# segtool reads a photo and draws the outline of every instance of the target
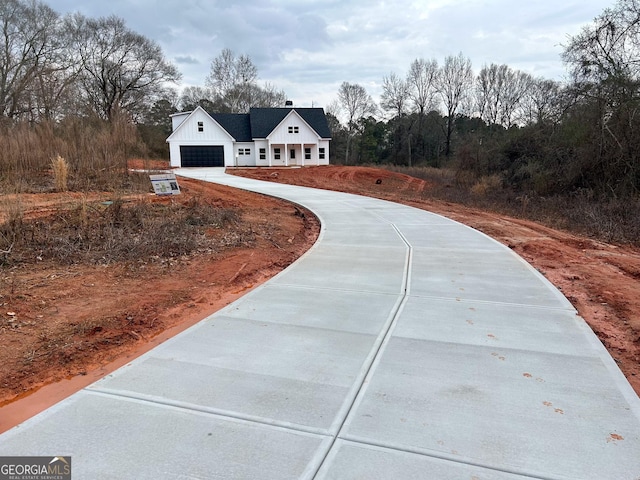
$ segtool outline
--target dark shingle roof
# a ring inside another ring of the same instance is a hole
[[[235,114],[211,113],[211,117],[217,122],[238,142],[251,142],[252,140],[250,121],[249,114]]]
[[[290,108],[250,108],[251,122],[251,130],[254,138],[266,138],[291,110]]]
[[[295,110],[316,132],[322,138],[331,138],[331,134],[323,108],[288,108],[251,108],[249,114],[232,114],[210,113],[210,116],[217,122],[238,142],[249,142],[254,139],[265,138],[281,123],[291,110]]]
[[[316,132],[322,138],[331,138],[331,134],[323,108],[295,108],[287,107],[285,108],[254,108],[250,109],[251,123],[251,129],[253,138],[266,138],[282,121],[287,116],[291,110],[295,110]]]

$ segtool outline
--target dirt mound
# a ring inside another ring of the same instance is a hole
[[[319,166],[313,167],[278,169],[231,169],[229,173],[256,179],[266,180],[281,183],[298,185],[367,195],[378,196],[416,195],[422,193],[427,187],[427,182],[410,176],[381,169],[366,167]]]

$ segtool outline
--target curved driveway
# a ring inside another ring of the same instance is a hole
[[[244,297],[128,365],[0,437],[0,455],[72,455],[74,478],[176,478],[273,479],[296,478],[368,479],[640,479],[640,401],[607,352],[567,300],[535,270],[507,248],[476,231],[438,215],[381,200],[333,192],[261,182],[225,175],[213,169],[186,169],[177,173],[289,199],[313,210],[323,222],[319,241],[296,263]]]

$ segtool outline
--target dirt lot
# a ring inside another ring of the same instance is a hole
[[[255,239],[250,246],[167,260],[133,268],[129,261],[105,266],[79,265],[63,266],[46,258],[31,265],[0,268],[0,432],[93,381],[224,306],[291,263],[315,241],[319,227],[314,217],[284,202],[223,187],[181,179],[182,202],[191,197],[214,198],[218,204],[237,210]],[[397,201],[439,213],[481,230],[510,247],[545,274],[573,303],[616,360],[638,394],[640,390],[640,250],[605,244],[527,222],[429,199],[429,185],[417,179],[379,169],[329,166],[299,169],[235,170],[230,173],[273,181],[358,193]],[[22,198],[28,216],[42,216],[77,203],[77,194],[44,194]],[[108,197],[96,194],[95,201]]]

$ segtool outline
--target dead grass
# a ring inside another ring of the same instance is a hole
[[[116,196],[111,200],[99,202],[88,202],[84,197],[75,207],[60,210],[53,214],[27,221],[20,221],[18,214],[0,227],[0,234],[4,244],[11,242],[11,247],[2,259],[3,264],[30,263],[51,259],[63,264],[85,263],[94,264],[108,264],[121,261],[140,263],[184,256],[196,252],[213,253],[219,249],[250,244],[253,239],[250,226],[244,225],[236,212],[230,209],[217,207],[194,199],[186,202],[153,202]]]
[[[66,192],[68,189],[69,165],[65,159],[58,154],[51,162],[51,169],[53,173],[55,188],[57,192]]]
[[[470,189],[471,194],[477,197],[485,197],[488,195],[498,191],[502,188],[502,179],[500,175],[494,174],[493,175],[483,176],[478,179]]]
[[[505,184],[500,175],[478,176],[470,171],[445,168],[388,166],[389,170],[410,175],[428,181],[431,186],[422,193],[427,197],[539,222],[551,227],[565,230],[609,243],[626,244],[640,246],[640,198],[632,199],[600,199],[588,192],[580,191],[559,195],[543,196],[515,191]]]
[[[5,197],[0,201],[0,205],[6,218],[5,222],[0,225],[0,265],[4,264],[12,255],[17,241],[22,238],[23,230],[23,218],[24,214],[22,204],[18,198],[12,198],[10,199]]]
[[[74,191],[105,190],[109,191],[147,188],[127,171],[127,159],[145,151],[134,124],[126,116],[120,116],[108,122],[95,118],[68,118],[59,122],[50,121],[34,125],[24,122],[0,125],[0,142],[3,147],[0,151],[0,192],[7,193],[43,192],[68,189]]]

